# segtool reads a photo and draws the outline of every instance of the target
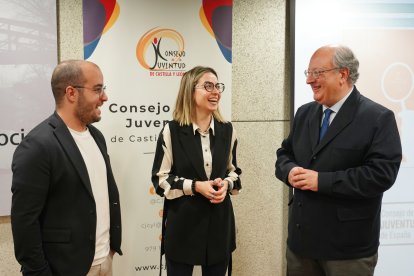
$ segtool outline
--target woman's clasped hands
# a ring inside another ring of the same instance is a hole
[[[196,191],[208,199],[211,203],[216,204],[223,202],[226,196],[229,184],[227,180],[224,180],[220,178],[217,178],[213,180],[203,181],[196,181],[195,186]]]

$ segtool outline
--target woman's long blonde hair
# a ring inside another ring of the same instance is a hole
[[[185,73],[182,77],[178,94],[174,111],[173,112],[173,119],[181,125],[190,125],[194,121],[195,117],[195,109],[194,98],[195,86],[201,77],[206,73],[212,73],[218,78],[216,71],[210,67],[196,66],[190,70]],[[221,122],[225,122],[225,121],[218,108],[217,110],[213,112],[213,116],[217,121]]]

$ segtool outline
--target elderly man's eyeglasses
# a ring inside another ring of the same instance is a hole
[[[99,87],[95,88],[91,88],[82,86],[73,86],[74,88],[79,89],[88,89],[94,91],[100,98],[106,91],[106,86]]]
[[[214,88],[216,88],[220,94],[221,93],[225,90],[225,85],[222,83],[217,83],[215,84],[211,82],[207,81],[200,85],[194,87],[197,88],[204,88],[205,90],[209,92],[213,92]]]
[[[306,70],[305,69],[304,73],[307,78],[310,76],[311,76],[316,79],[317,78],[322,74],[326,72],[334,70],[340,69],[342,68],[333,68],[331,69],[321,70],[317,69],[312,71]]]

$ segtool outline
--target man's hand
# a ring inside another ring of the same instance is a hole
[[[288,177],[288,180],[291,185],[292,186],[297,189],[304,190],[318,191],[318,172],[311,170],[305,169],[301,167],[295,167],[290,170]]]

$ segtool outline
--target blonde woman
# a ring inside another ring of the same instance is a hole
[[[165,251],[168,276],[181,276],[192,275],[194,265],[202,265],[202,276],[216,276],[225,275],[228,268],[231,275],[231,253],[236,249],[235,238],[235,220],[230,195],[237,194],[241,187],[239,176],[242,171],[237,167],[236,156],[237,142],[235,132],[231,123],[225,121],[219,111],[219,105],[221,94],[225,89],[225,84],[218,82],[217,72],[213,68],[197,66],[184,74],[181,81],[172,120],[162,130],[158,140],[152,171],[152,181],[157,193],[165,198],[164,205],[162,255]]]

